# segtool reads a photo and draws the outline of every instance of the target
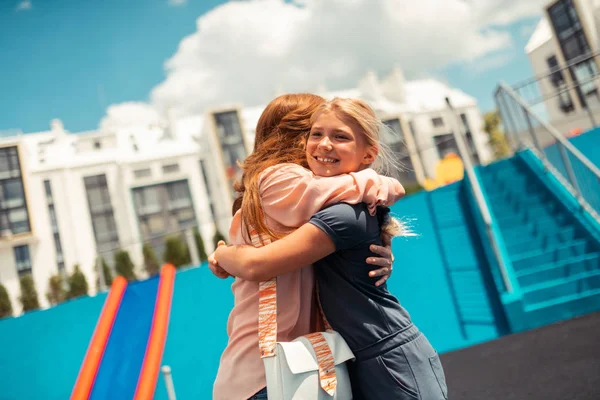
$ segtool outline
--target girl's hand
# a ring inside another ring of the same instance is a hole
[[[231,276],[230,274],[221,267],[219,266],[218,262],[215,257],[215,252],[214,252],[208,257],[208,261],[209,267],[212,273],[219,278],[224,279],[225,279]],[[220,240],[217,245],[217,248],[226,245],[225,241]]]
[[[366,261],[369,264],[381,267],[381,268],[374,270],[370,271],[369,274],[370,277],[375,277],[382,276],[374,285],[379,286],[383,284],[388,280],[392,273],[394,257],[391,250],[391,243],[385,243],[385,247],[380,246],[376,245],[371,245],[369,250],[382,257],[368,257]]]

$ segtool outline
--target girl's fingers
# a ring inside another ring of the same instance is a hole
[[[375,283],[375,286],[380,286],[386,282],[389,277],[389,275],[386,275],[384,276],[379,280]]]
[[[369,272],[369,276],[372,277],[385,276],[389,276],[391,273],[391,268],[389,267],[385,267],[383,268],[382,268],[375,270]]]
[[[374,244],[370,246],[370,250],[374,253],[378,255],[387,259],[391,260],[393,259],[393,255],[391,249],[392,248],[375,245]]]

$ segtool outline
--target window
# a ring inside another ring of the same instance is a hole
[[[43,182],[45,190],[47,203],[51,226],[52,231],[55,245],[56,257],[57,266],[60,273],[64,272],[64,266],[65,266],[58,224],[50,181],[46,180]]]
[[[241,176],[241,170],[236,162],[245,160],[246,154],[240,121],[237,111],[226,111],[228,112],[215,113],[214,115],[217,137],[220,144],[223,157],[226,178],[230,184],[230,193],[234,196],[233,190],[231,190],[231,186],[234,181]]]
[[[13,234],[25,233],[30,231],[30,224],[23,184],[21,174],[20,164],[16,145],[11,147],[0,148],[0,233],[6,233],[10,231]]]
[[[440,117],[435,117],[437,118],[432,118],[432,123],[434,127],[440,127],[444,126],[444,123],[442,118]]]
[[[164,174],[174,173],[179,172],[180,168],[179,169],[179,164],[170,164],[168,165],[163,165],[162,169]]]
[[[20,277],[24,275],[32,272],[32,266],[30,257],[29,246],[27,245],[23,245],[14,247],[14,252],[17,272]]]
[[[111,267],[114,262],[113,254],[119,246],[119,238],[107,184],[106,175],[100,175],[85,177],[84,181],[92,223],[97,249],[97,251],[103,253],[102,255]]]
[[[548,9],[548,13],[552,24],[557,34],[557,38],[564,57],[567,63],[586,55],[591,52],[591,48],[573,2],[573,0],[561,0]],[[568,69],[573,82],[577,85],[575,89],[578,97],[583,107],[588,107],[588,102],[597,103],[600,101],[600,94],[597,85],[592,79],[586,78],[589,74],[594,75],[594,70],[596,66],[594,60],[588,59],[577,63]],[[569,111],[573,106],[570,99],[559,99],[559,104],[565,112]]]
[[[102,148],[102,144],[100,140],[95,140],[93,144],[95,150],[96,148],[97,150]]]
[[[187,179],[149,186],[134,188],[132,192],[134,204],[141,233],[144,241],[150,243],[159,257],[163,254],[165,235],[169,234],[182,235],[183,230],[196,225],[196,219]]]
[[[439,158],[442,159],[450,153],[459,154],[458,147],[455,142],[454,135],[450,133],[450,134],[439,135],[434,137],[435,145],[438,152]]]
[[[151,172],[150,168],[146,168],[144,169],[135,170],[134,173],[134,177],[137,179],[147,178],[151,177]]]

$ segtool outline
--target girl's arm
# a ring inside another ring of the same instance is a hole
[[[369,210],[373,215],[377,205],[391,205],[405,195],[404,189],[398,180],[380,175],[370,168],[359,172],[330,177],[317,177],[310,171],[298,165],[292,164],[285,164],[272,167],[264,171],[260,178],[259,186],[263,210],[266,215],[283,225],[289,227],[299,227],[308,221],[312,215],[329,205],[341,202],[352,204],[364,202],[369,206]]]
[[[282,274],[288,273],[314,263],[332,253],[336,250],[334,243],[328,235],[313,224],[307,223],[302,226],[287,236],[266,246],[256,248],[251,246],[239,245],[229,246],[221,245],[215,250],[214,257],[218,265],[230,274],[249,281],[264,281]]]

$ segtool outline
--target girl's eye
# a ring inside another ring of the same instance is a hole
[[[348,139],[347,136],[343,135],[336,135],[336,139],[341,140],[346,140]]]
[[[321,133],[319,132],[311,132],[310,136],[313,137],[317,137],[321,135]]]

